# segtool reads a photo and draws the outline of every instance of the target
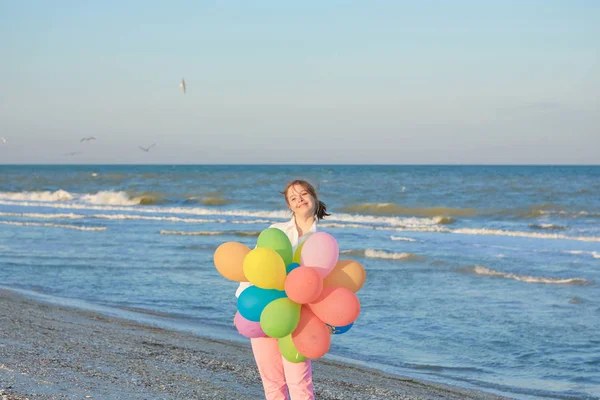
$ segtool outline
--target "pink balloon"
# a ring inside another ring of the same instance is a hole
[[[323,278],[329,274],[334,269],[339,257],[339,247],[337,241],[330,235],[324,232],[317,232],[313,234],[305,241],[301,251],[301,265],[311,266],[312,268],[316,269]]]
[[[246,319],[237,311],[234,319],[234,323],[239,333],[244,336],[248,338],[258,338],[267,336],[263,331],[261,327],[259,322],[250,321]]]
[[[331,334],[326,324],[319,319],[305,304],[301,309],[300,320],[296,328],[292,334],[292,341],[299,353],[308,358],[318,358],[323,356],[330,349],[330,338]]]
[[[348,325],[356,320],[360,313],[360,303],[356,295],[349,289],[341,287],[331,287],[323,289],[321,295],[313,302],[308,305],[312,312],[322,321],[327,324],[334,326],[344,326]]]
[[[287,277],[285,283],[285,291],[289,298],[296,303],[303,304],[309,303],[317,299],[320,295],[323,288],[323,279],[318,271],[312,267],[300,266],[291,271]]]

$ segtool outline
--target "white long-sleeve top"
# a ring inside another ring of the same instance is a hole
[[[304,242],[311,234],[317,231],[317,222],[316,218],[315,221],[309,230],[299,237],[294,217],[292,217],[290,221],[279,223],[272,224],[269,228],[275,228],[279,229],[285,233],[290,241],[292,245],[292,252],[294,252],[300,244]],[[235,296],[238,297],[244,290],[253,285],[249,282],[241,282],[237,290],[236,291]]]

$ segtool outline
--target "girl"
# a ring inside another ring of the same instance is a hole
[[[297,363],[292,363],[284,359],[279,352],[277,339],[268,337],[251,339],[253,352],[261,377],[267,400],[288,400],[287,391],[289,390],[291,400],[314,400],[314,389],[312,379],[311,362],[308,358],[305,362]],[[317,221],[329,215],[326,211],[326,205],[319,200],[314,187],[305,180],[295,180],[287,184],[283,192],[288,208],[292,211],[293,215],[290,221],[271,225],[270,227],[282,230],[288,237],[294,250],[312,234],[317,231]],[[251,284],[243,281],[236,292],[236,298]]]

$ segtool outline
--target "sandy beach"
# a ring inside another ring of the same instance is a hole
[[[264,397],[249,345],[206,339],[190,334],[171,331],[104,316],[93,312],[41,303],[6,290],[0,290],[0,395],[2,399],[259,399]],[[425,382],[325,360],[316,360],[314,364],[315,387],[317,399],[498,399],[503,398],[491,394]]]

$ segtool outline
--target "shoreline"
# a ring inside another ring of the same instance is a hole
[[[2,399],[201,399],[264,399],[262,387],[249,344],[200,337],[192,333],[180,332],[106,315],[96,312],[47,303],[10,290],[0,289],[0,395]],[[360,366],[328,360],[320,359],[313,362],[316,399],[508,399],[491,393],[403,377]]]

